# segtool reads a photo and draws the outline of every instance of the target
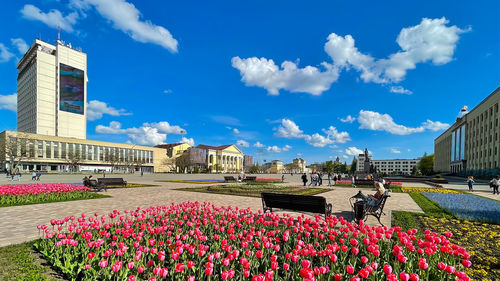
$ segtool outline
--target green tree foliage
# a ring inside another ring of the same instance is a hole
[[[250,173],[254,174],[259,172],[259,166],[256,164],[252,166],[249,168],[249,173]]]
[[[420,160],[418,167],[420,171],[423,175],[431,175],[435,172],[433,170],[434,166],[434,154],[427,155],[426,152],[423,157]]]
[[[351,164],[350,168],[350,172],[353,173],[357,171],[357,163],[358,161],[356,157],[354,157]]]

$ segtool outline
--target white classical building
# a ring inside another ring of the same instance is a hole
[[[58,40],[55,45],[36,39],[17,65],[18,72],[17,83],[18,92],[17,97],[17,123],[18,131],[22,132],[54,136],[86,139],[86,134],[87,70],[87,55],[79,50],[72,48],[71,45]]]
[[[414,166],[418,166],[420,160],[419,158],[415,159],[395,159],[377,160],[373,160],[371,156],[368,156],[369,162],[374,167],[375,171],[379,171],[383,173],[390,174],[407,174],[407,175],[411,174]],[[364,164],[366,157],[364,153],[363,154],[359,154],[358,158],[357,167],[357,171],[364,171]]]
[[[235,145],[207,146],[209,145],[198,145],[197,148],[201,149],[206,150],[207,163],[206,164],[208,170],[212,172],[220,171],[223,172],[242,172],[243,170],[244,153]]]

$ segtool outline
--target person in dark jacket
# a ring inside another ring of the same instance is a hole
[[[301,177],[301,178],[303,182],[303,186],[306,186],[307,181],[308,181],[306,173],[304,173]]]

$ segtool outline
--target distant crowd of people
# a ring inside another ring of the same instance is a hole
[[[323,173],[314,171],[310,175],[310,182],[308,186],[321,186],[323,183],[323,178],[324,174]],[[328,186],[336,185],[337,181],[338,181],[342,179],[342,174],[330,173],[328,173],[327,176],[328,182]],[[307,186],[306,185],[309,180],[306,173],[303,173],[301,177],[303,184],[303,186]]]
[[[13,169],[7,170],[5,171],[7,179],[8,178],[10,178],[11,181],[18,180],[16,181],[20,181],[22,175],[18,167]],[[31,180],[35,181],[39,181],[41,176],[41,173],[42,172],[33,170],[31,176],[32,174],[32,176]]]

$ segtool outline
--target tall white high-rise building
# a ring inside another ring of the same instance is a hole
[[[18,131],[45,135],[86,139],[86,132],[87,70],[87,55],[59,40],[55,45],[36,39],[32,45],[17,65],[18,72],[17,83],[17,123]]]

